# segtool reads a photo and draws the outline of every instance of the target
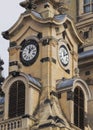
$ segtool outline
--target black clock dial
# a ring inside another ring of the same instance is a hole
[[[67,48],[66,49],[65,45],[61,45],[63,46],[60,46],[59,51],[59,58],[63,66],[67,66],[69,63],[69,54]]]
[[[38,43],[34,40],[33,40],[29,39],[31,40],[25,41],[22,42],[22,46],[20,55],[20,59],[23,64],[24,65],[28,66],[34,63],[36,60],[38,56],[39,51],[39,47]]]

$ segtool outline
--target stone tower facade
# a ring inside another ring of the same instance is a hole
[[[42,1],[36,0],[31,1],[27,0],[20,3],[20,5],[26,9],[24,13],[20,15],[20,17],[16,23],[8,30],[2,33],[5,39],[9,40],[10,44],[9,50],[9,75],[4,82],[2,86],[3,91],[5,95],[4,114],[2,118],[1,117],[0,128],[2,130],[92,130],[89,123],[88,112],[88,108],[89,102],[92,96],[90,91],[86,83],[81,79],[79,75],[78,62],[78,46],[80,46],[84,43],[79,36],[74,25],[72,21],[64,12],[66,8],[65,4],[59,0],[40,0]]]
[[[79,0],[75,2],[73,6],[70,0],[69,3],[71,7],[72,5],[72,8],[74,8],[75,13],[74,13],[67,12],[72,18],[73,16],[74,21],[75,21],[78,32],[78,33],[83,40],[84,42],[85,43],[81,46],[79,46],[79,61],[80,77],[84,80],[85,80],[88,85],[89,88],[92,94],[93,94],[93,73],[92,75],[93,68],[93,64],[92,66],[93,62],[92,58],[93,56],[93,25],[92,27],[93,23],[93,0]],[[93,128],[93,121],[92,123],[93,117],[93,108],[92,103],[93,105],[92,99],[93,101],[93,95],[91,101],[90,99],[90,104],[88,110],[89,108],[89,118],[90,122],[89,120],[92,130]],[[75,14],[77,15],[75,16],[74,14]]]

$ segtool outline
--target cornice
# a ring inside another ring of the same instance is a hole
[[[26,12],[22,14],[21,15],[16,23],[8,30],[2,33],[3,37],[8,40],[11,38],[9,37],[13,35],[12,34],[14,31],[18,30],[24,26],[23,21],[24,23],[24,19],[26,19],[28,17],[33,20],[37,22],[42,24],[46,24],[51,23],[51,24],[60,25],[60,26],[65,23],[70,24],[71,28],[71,31],[73,31],[73,33],[78,40],[78,44],[83,43],[83,42],[79,36],[73,22],[67,15],[63,14],[56,15],[52,18],[46,18],[46,19],[41,16],[42,15],[33,10],[30,11]]]

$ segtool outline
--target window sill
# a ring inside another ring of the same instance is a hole
[[[91,19],[93,18],[93,12],[88,12],[90,13],[83,13],[79,16],[77,16],[77,18],[79,22]]]
[[[81,15],[85,16],[83,15],[87,16],[85,15],[92,14],[93,12],[93,11],[89,11],[91,12],[85,12],[81,14]]]

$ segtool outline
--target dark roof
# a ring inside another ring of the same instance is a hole
[[[72,85],[73,87],[73,83],[75,79],[63,79],[65,80],[61,80],[57,85],[57,90],[58,90],[71,87]]]
[[[85,58],[87,58],[93,56],[93,50],[87,50],[89,51],[81,52],[79,55],[79,60]]]
[[[66,17],[68,16],[64,14],[60,15],[58,15],[54,16],[54,19],[58,21],[60,21],[64,20],[65,16]]]
[[[42,20],[42,18],[41,14],[37,12],[32,10],[31,13],[38,18],[41,18]]]
[[[26,75],[27,79],[28,77],[29,82],[30,82],[40,88],[41,88],[41,85],[38,79],[35,78],[30,75]]]

